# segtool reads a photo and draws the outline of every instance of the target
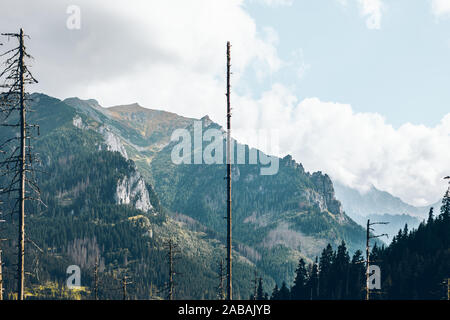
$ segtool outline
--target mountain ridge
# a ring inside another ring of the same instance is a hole
[[[329,176],[320,172],[309,173],[289,155],[279,159],[279,172],[272,176],[260,176],[261,164],[233,164],[233,196],[234,242],[236,254],[246,259],[264,274],[269,282],[291,281],[299,258],[312,261],[329,242],[336,247],[343,240],[347,241],[350,251],[355,251],[364,247],[365,237],[364,229],[347,216],[335,196],[333,183]],[[95,134],[110,144],[108,149],[96,145],[97,150],[119,151],[125,158],[133,162],[145,181],[157,196],[163,208],[167,209],[172,220],[179,213],[205,227],[209,234],[220,243],[225,244],[225,227],[223,217],[225,213],[225,186],[223,178],[226,171],[224,165],[175,165],[171,160],[171,150],[177,142],[170,139],[174,129],[184,128],[192,134],[194,121],[201,121],[204,129],[214,128],[220,131],[221,127],[206,116],[197,120],[172,114],[166,117],[168,113],[133,107],[117,109],[119,117],[113,117],[107,108],[103,108],[93,99],[85,100],[70,98],[56,103],[69,107],[66,124],[77,129],[80,135]],[[245,158],[248,159],[251,147],[241,144],[245,151]],[[163,115],[160,123],[151,115]],[[207,146],[207,142],[202,140],[202,150]],[[192,150],[192,157],[200,150]]]

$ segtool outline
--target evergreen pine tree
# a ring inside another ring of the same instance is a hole
[[[282,285],[279,291],[278,301],[279,300],[290,300],[290,292],[285,281],[283,281]]]
[[[316,300],[318,297],[319,273],[317,257],[311,268],[311,271],[308,278],[307,285],[307,286],[309,297],[307,297],[311,300]]]
[[[428,220],[427,219],[427,224],[431,224],[433,221],[433,213],[434,209],[432,206],[429,211]]]
[[[442,201],[441,212],[441,214],[444,220],[449,219],[450,219],[450,186],[449,188],[445,194]]]
[[[279,297],[279,291],[278,286],[276,283],[275,286],[272,292],[272,294],[270,300],[280,300]]]
[[[262,277],[259,277],[259,281],[258,284],[256,300],[265,300],[265,295],[263,291],[263,282]]]
[[[333,281],[334,285],[332,289],[333,294],[331,298],[338,299],[344,299],[348,295],[349,289],[349,283],[348,279],[350,270],[349,267],[350,258],[344,241],[342,241],[341,245],[339,245],[336,255],[334,256],[332,268]]]
[[[332,280],[332,263],[334,255],[334,251],[329,243],[326,248],[322,252],[320,259],[319,266],[319,299],[331,299]]]
[[[405,238],[407,237],[409,232],[408,228],[408,224],[406,223],[403,230],[403,237]]]
[[[291,298],[294,300],[304,300],[308,299],[307,285],[308,275],[305,261],[301,258],[298,265],[296,272],[296,276],[295,278],[293,287],[291,289]]]
[[[354,254],[351,261],[350,270],[349,293],[348,298],[354,300],[358,300],[363,299],[363,289],[365,286],[365,269],[364,258],[361,250],[357,250]]]

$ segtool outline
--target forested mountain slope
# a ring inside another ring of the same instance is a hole
[[[30,256],[26,260],[30,284],[38,285],[48,281],[63,287],[66,276],[65,269],[70,264],[81,265],[86,295],[90,295],[95,257],[99,255],[102,272],[102,297],[120,297],[120,279],[126,274],[132,278],[134,285],[128,291],[135,298],[165,297],[168,275],[165,243],[170,238],[177,240],[179,247],[178,271],[184,275],[178,278],[177,298],[216,298],[217,294],[219,260],[224,257],[225,229],[225,165],[175,165],[170,157],[174,143],[169,139],[174,129],[185,128],[192,133],[195,119],[186,118],[167,112],[147,109],[134,105],[103,108],[94,100],[67,99],[63,101],[41,94],[32,94],[34,112],[29,115],[31,121],[40,125],[41,136],[34,141],[35,150],[40,154],[42,172],[38,177],[43,200],[47,207],[31,205],[27,219],[27,232],[32,242],[26,245]],[[348,217],[335,197],[332,183],[327,174],[306,172],[301,165],[288,156],[279,160],[279,171],[274,175],[260,175],[261,164],[233,165],[234,276],[236,297],[247,298],[250,292],[252,275],[255,269],[264,277],[267,288],[283,281],[291,281],[299,257],[311,262],[328,242],[336,246],[344,240],[352,252],[364,245],[364,230]],[[6,236],[11,240],[5,244],[7,278],[7,292],[14,292],[14,275],[16,226],[11,223],[15,218],[8,217]],[[201,120],[203,129],[222,129],[206,116]],[[11,134],[8,130],[1,129],[2,139]],[[38,250],[32,243],[37,244],[43,251]],[[247,157],[250,148],[245,147]]]
[[[176,261],[177,281],[175,298],[217,298],[218,264],[223,252],[223,247],[210,231],[199,224],[194,224],[183,216],[172,216],[162,208],[152,186],[140,174],[133,161],[125,159],[120,140],[100,120],[101,112],[96,114],[96,118],[59,100],[40,94],[33,94],[33,112],[29,114],[30,121],[40,125],[40,137],[32,142],[42,161],[41,165],[36,164],[41,172],[38,177],[42,200],[46,206],[31,204],[27,206],[26,229],[28,242],[26,246],[27,298],[92,298],[94,266],[97,256],[99,260],[100,275],[99,298],[122,298],[121,281],[126,274],[133,282],[128,289],[129,299],[165,298],[167,294],[168,268],[166,244],[169,239],[173,239],[179,248]],[[6,220],[1,236],[10,240],[3,243],[4,279],[5,296],[11,298],[15,291],[17,228],[16,216],[9,215],[8,204],[14,204],[4,197],[3,216]],[[235,288],[238,297],[247,297],[250,291],[250,278],[255,268],[250,262],[236,254],[235,267]],[[82,286],[86,288],[74,295],[65,290],[66,268],[73,264],[81,266]],[[2,127],[1,139],[15,133]],[[267,282],[271,282],[270,277],[266,276]]]
[[[233,211],[235,248],[260,268],[270,274],[279,282],[289,277],[299,255],[312,260],[329,241],[336,246],[344,239],[352,252],[364,245],[364,230],[351,220],[343,211],[340,203],[336,200],[331,180],[326,174],[305,172],[302,165],[288,156],[279,160],[279,170],[276,175],[260,175],[262,164],[242,164],[233,166]],[[220,240],[225,238],[225,184],[223,179],[226,171],[225,165],[216,164],[176,165],[171,158],[171,153],[177,141],[171,142],[170,137],[175,130],[183,128],[187,129],[193,138],[194,122],[200,120],[203,133],[210,129],[223,130],[207,117],[197,120],[176,115],[168,112],[143,108],[136,104],[102,109],[97,103],[71,98],[68,102],[86,114],[100,113],[108,127],[119,139],[129,158],[133,160],[144,177],[153,185],[162,205],[171,211],[186,215],[213,231]],[[209,145],[203,141],[201,150],[192,146],[192,159]],[[246,159],[248,159],[249,148],[246,145]],[[239,146],[235,146],[235,156]]]

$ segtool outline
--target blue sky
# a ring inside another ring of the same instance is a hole
[[[351,104],[354,110],[360,112],[376,112],[386,117],[387,121],[396,127],[406,122],[435,126],[450,109],[450,19],[444,16],[437,16],[432,13],[430,1],[393,0],[385,2],[380,29],[369,29],[361,16],[357,2],[349,0],[346,6],[335,0],[294,0],[292,5],[280,6],[271,6],[252,1],[246,1],[245,8],[256,22],[261,33],[268,26],[274,29],[278,35],[277,49],[280,57],[285,60],[291,60],[296,53],[301,52],[304,60],[297,62],[308,67],[300,79],[295,68],[287,67],[272,75],[271,79],[258,83],[255,79],[255,95],[271,86],[271,82],[280,82],[293,87],[299,98],[318,97],[326,101],[337,101]]]

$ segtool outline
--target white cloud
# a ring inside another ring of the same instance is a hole
[[[434,15],[439,17],[440,16],[450,15],[450,0],[432,0],[432,12]]]
[[[381,29],[381,24],[382,14],[384,9],[384,5],[382,0],[358,0],[358,4],[360,8],[360,12],[363,17],[366,17],[366,24],[369,29]]]
[[[333,178],[348,186],[366,191],[371,185],[400,197],[406,202],[416,205],[422,205],[433,203],[443,195],[445,183],[442,178],[450,173],[450,155],[447,151],[450,145],[450,114],[444,117],[436,127],[431,128],[420,125],[406,124],[395,130],[381,115],[373,113],[355,113],[350,105],[330,102],[323,102],[316,98],[310,98],[299,102],[289,89],[277,83],[272,89],[264,94],[260,100],[254,101],[244,97],[237,102],[240,107],[234,110],[234,125],[243,128],[275,128],[279,134],[281,155],[290,154],[298,161],[303,163],[306,169],[313,171],[319,170],[329,173]]]
[[[381,28],[381,23],[383,12],[385,9],[385,3],[381,0],[357,0],[360,15],[366,19],[366,25],[368,29],[377,30]],[[349,0],[336,0],[341,6],[347,7],[349,3]]]
[[[125,103],[136,100],[146,106],[173,106],[174,111],[192,116],[202,116],[204,111],[223,100],[224,87],[222,80],[226,65],[225,53],[227,40],[232,42],[232,57],[233,81],[236,85],[244,71],[255,66],[264,71],[263,77],[277,71],[282,64],[275,47],[277,36],[273,29],[265,28],[261,34],[257,29],[254,21],[243,8],[243,0],[212,1],[208,0],[170,0],[166,1],[150,0],[133,0],[132,6],[126,1],[95,1],[81,0],[76,3],[81,9],[82,30],[67,30],[66,25],[66,8],[73,2],[65,0],[56,2],[51,0],[25,1],[1,1],[2,19],[0,23],[2,31],[13,31],[22,26],[32,37],[28,45],[36,60],[33,69],[41,84],[35,88],[60,97],[70,96],[97,97],[105,105]]]

